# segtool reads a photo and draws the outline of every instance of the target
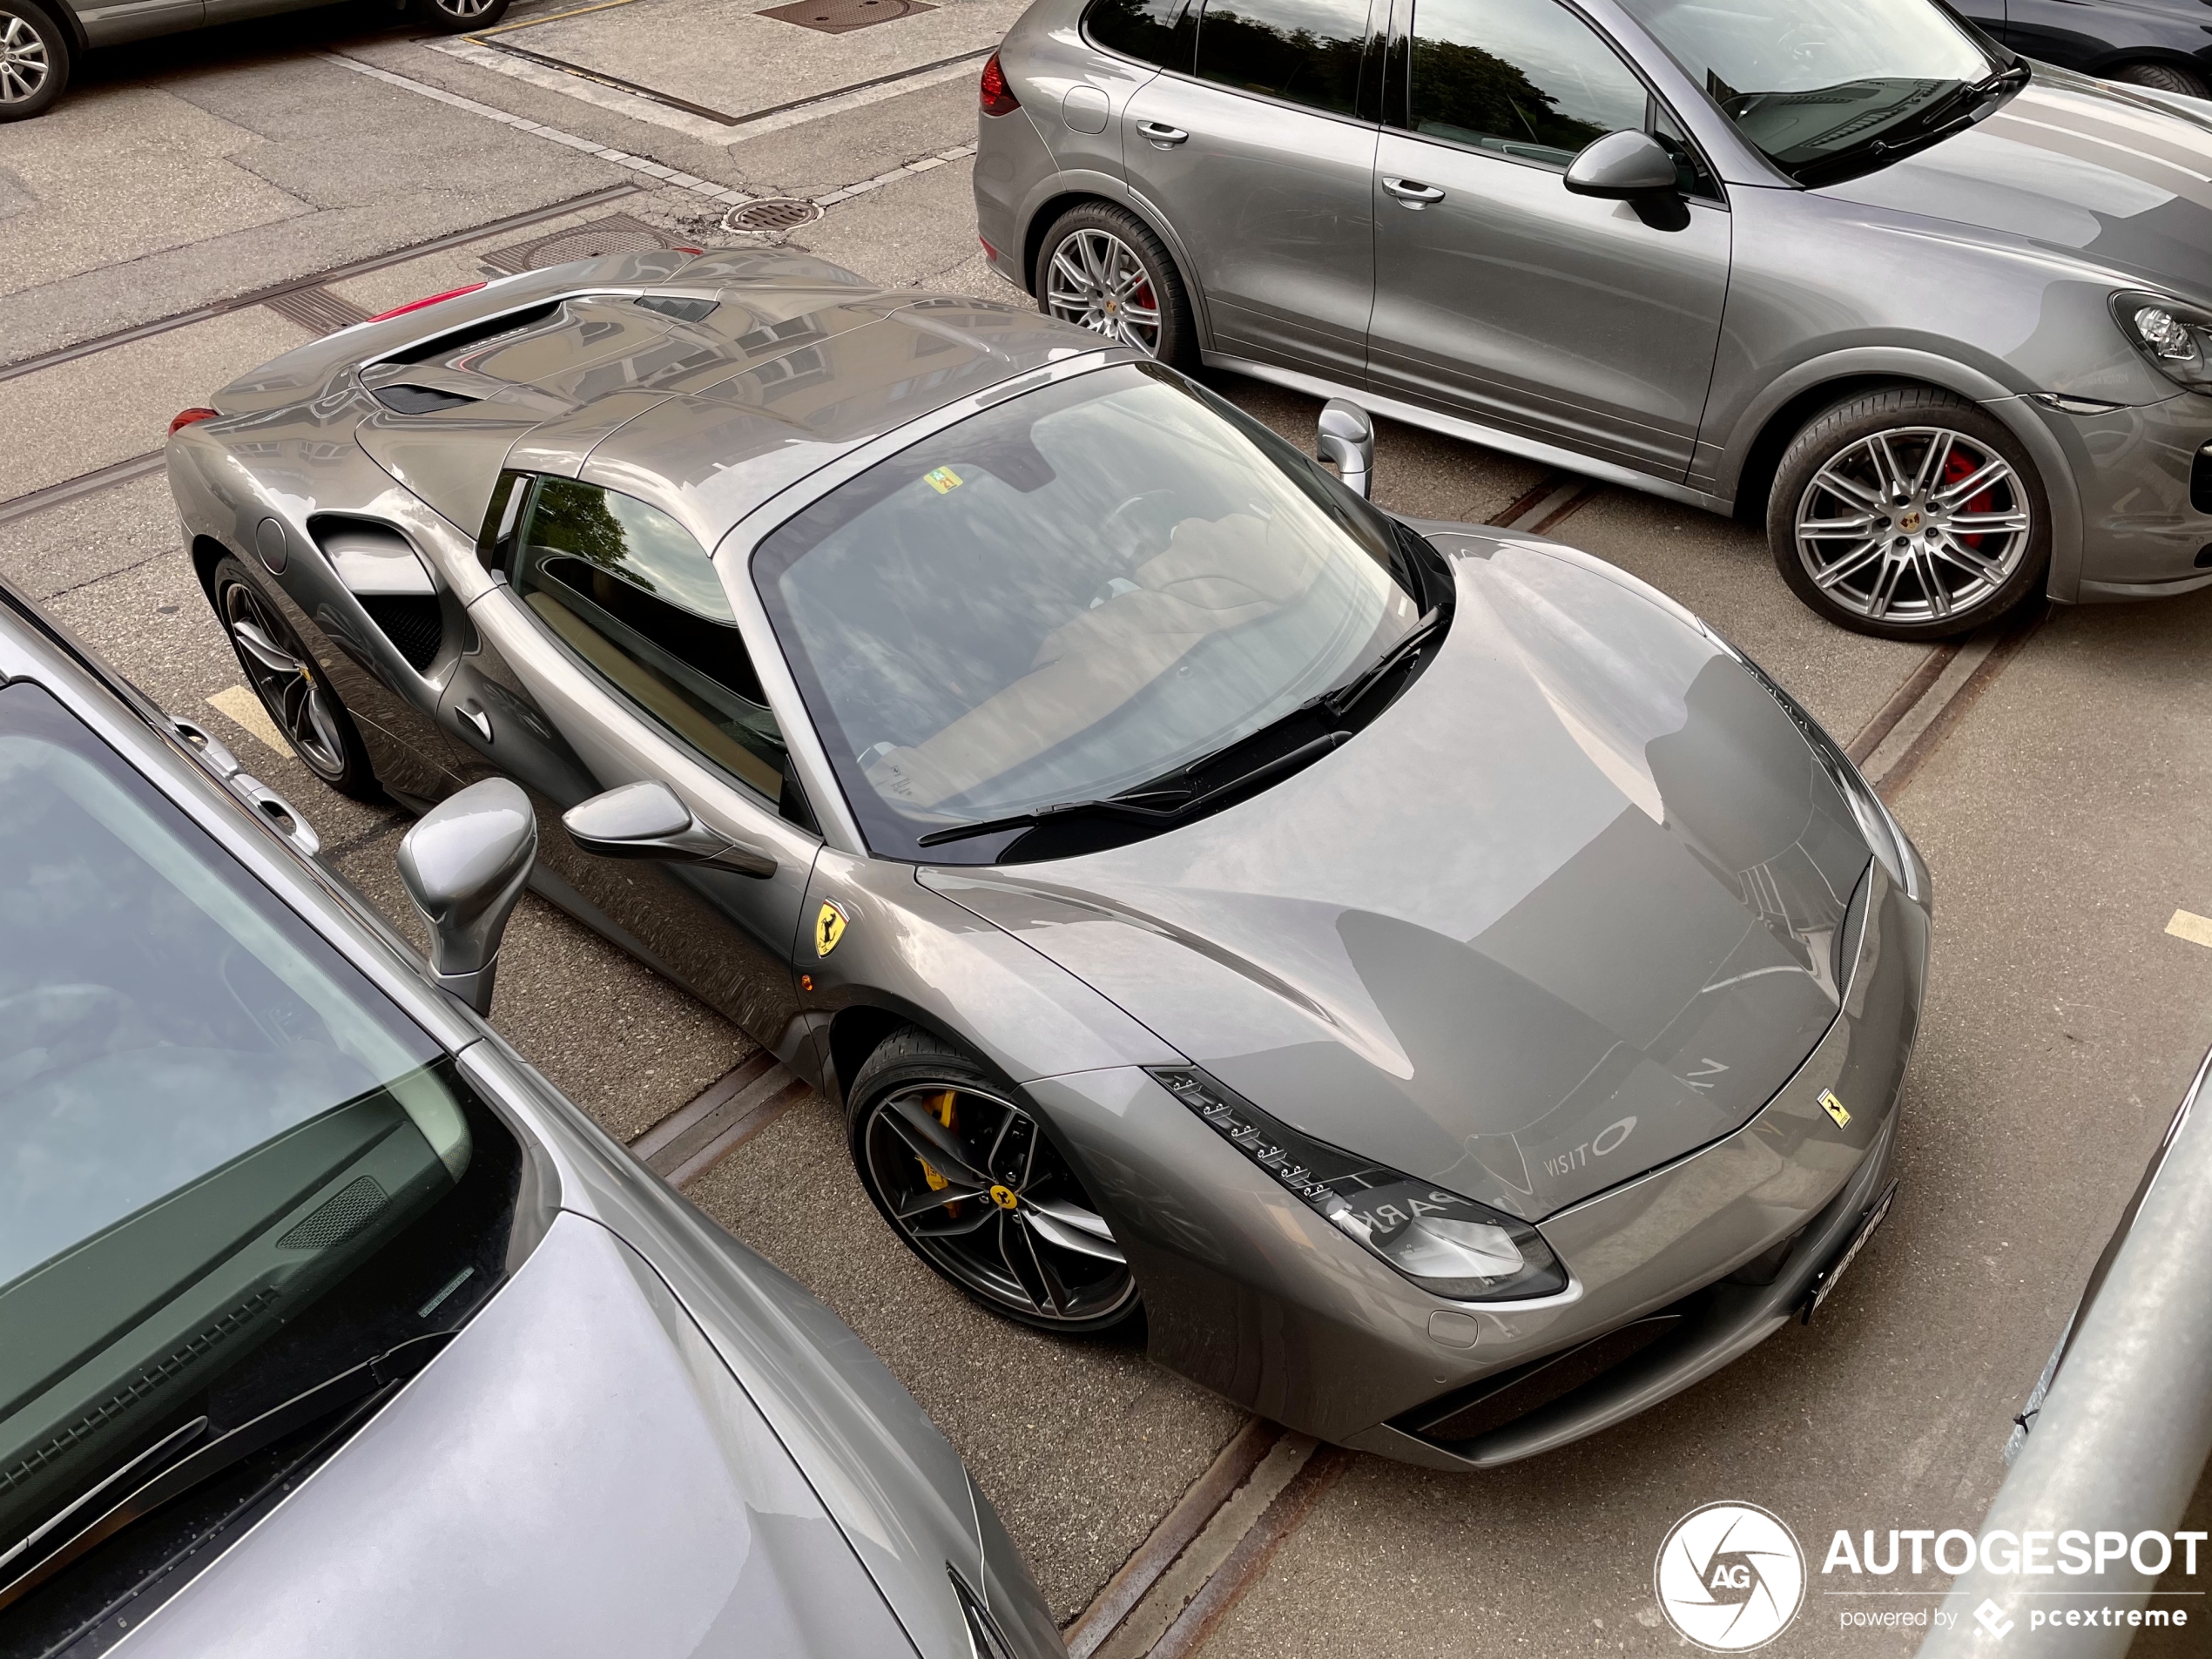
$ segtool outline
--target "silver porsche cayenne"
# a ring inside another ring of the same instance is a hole
[[[1036,0],[985,71],[974,185],[981,239],[996,267],[1051,312],[1185,365],[1214,364],[1764,526],[1781,574],[1810,606],[1844,627],[1898,638],[1962,633],[2040,592],[2061,602],[2152,598],[2212,582],[2212,105],[2028,64],[1929,0]]]
[[[1056,1332],[1140,1334],[1155,1358],[1255,1411],[1329,1440],[1453,1468],[1508,1460],[1585,1435],[1698,1379],[1816,1304],[1885,1209],[1899,1089],[1922,1002],[1930,890],[1919,855],[1827,735],[1757,670],[1655,590],[1563,546],[1380,513],[1362,496],[1372,432],[1349,404],[1325,411],[1320,442],[1342,478],[1168,366],[1017,305],[876,289],[792,253],[675,252],[535,272],[347,331],[278,359],[179,419],[168,467],[198,568],[245,671],[307,763],[337,788],[424,806],[489,773],[524,786],[543,822],[539,890],[731,1016],[846,1109],[853,1166],[887,1223],[931,1267],[1005,1316]]]
[[[320,863],[311,824],[200,727],[170,718],[3,585],[0,590],[0,1653],[193,1659],[476,1659],[488,1654],[610,1654],[634,1659],[844,1658],[1038,1659],[1063,1651],[1049,1612],[988,1504],[913,1399],[819,1301],[674,1197],[519,1057],[479,1017],[536,834],[523,791],[495,779],[452,797],[408,832],[400,860],[411,894],[435,917],[441,985],[362,899]]]

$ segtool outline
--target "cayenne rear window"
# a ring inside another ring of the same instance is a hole
[[[1263,94],[1325,112],[1349,116],[1357,113],[1361,70],[1367,45],[1368,0],[1209,0],[1198,30],[1196,77],[1239,91]]]
[[[112,1637],[254,1518],[427,1359],[498,1286],[505,1271],[523,1152],[512,1135],[469,1093],[449,1057],[317,934],[46,692],[20,682],[0,690],[0,1612],[12,1650],[46,1652],[111,1626]]]
[[[1197,0],[1097,0],[1084,17],[1084,30],[1095,44],[1137,61],[1184,72],[1190,69]]]

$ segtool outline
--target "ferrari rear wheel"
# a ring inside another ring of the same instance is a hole
[[[993,1311],[1018,1322],[1063,1334],[1102,1334],[1133,1322],[1141,1308],[1136,1285],[1111,1228],[1029,1106],[966,1055],[911,1026],[892,1034],[863,1064],[849,1089],[852,1152],[864,1187],[894,1230],[924,1262]]]
[[[237,655],[248,685],[300,759],[320,779],[340,792],[360,800],[376,800],[381,794],[366,748],[341,700],[282,613],[266,598],[237,558],[226,556],[216,564],[211,583],[217,616]]]

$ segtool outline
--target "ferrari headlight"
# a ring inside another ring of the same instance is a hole
[[[2111,310],[2122,332],[2162,374],[2186,388],[2199,391],[2212,390],[2212,313],[2150,293],[2124,292],[2113,295]]]
[[[1351,1239],[1420,1287],[1439,1297],[1456,1300],[1518,1300],[1554,1294],[1568,1288],[1568,1275],[1534,1226],[1470,1200],[1306,1136],[1257,1109],[1211,1078],[1190,1068],[1162,1068],[1150,1074],[1204,1122]]]

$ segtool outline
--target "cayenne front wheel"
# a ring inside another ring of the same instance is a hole
[[[1791,442],[1778,464],[1767,505],[1769,542],[1782,576],[1811,608],[1847,629],[1885,638],[1934,640],[1962,634],[2005,614],[2040,589],[2048,563],[2050,539],[2045,491],[2025,448],[1999,420],[1968,401],[1930,388],[1897,388],[1848,400],[1813,419]]]
[[[861,1067],[849,1090],[852,1150],[863,1185],[892,1228],[924,1262],[993,1311],[1022,1324],[1065,1334],[1096,1334],[1126,1325],[1141,1308],[1136,1283],[1114,1233],[1068,1161],[1019,1096],[959,1051],[910,1027],[888,1037]]]
[[[327,786],[354,799],[372,802],[381,796],[368,755],[347,711],[295,631],[234,557],[218,562],[211,583],[217,616],[258,700],[304,765]]]
[[[1190,356],[1194,336],[1187,293],[1171,256],[1150,228],[1127,211],[1102,203],[1089,203],[1066,212],[1047,232],[1039,253],[1036,286],[1041,311],[1173,364]]]
[[[25,0],[0,0],[0,121],[26,119],[42,113],[57,98],[66,84],[71,70],[69,38],[47,10]]]

